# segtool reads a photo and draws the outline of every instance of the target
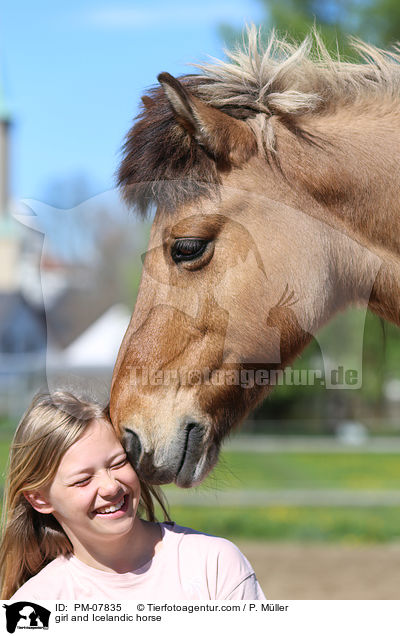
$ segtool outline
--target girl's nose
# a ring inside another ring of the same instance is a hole
[[[101,495],[111,496],[117,493],[120,489],[120,485],[118,481],[112,476],[111,472],[104,470],[101,474],[97,475],[98,481],[98,490]]]

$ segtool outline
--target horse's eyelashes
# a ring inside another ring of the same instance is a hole
[[[191,238],[184,238],[180,239],[176,239],[172,247],[171,251],[171,255],[173,259],[176,263],[193,260],[200,257],[204,252],[207,246],[207,241],[203,239]]]
[[[192,239],[183,239],[177,242],[177,249],[179,249],[181,253],[191,254],[198,251],[204,244],[206,242],[200,240]]]

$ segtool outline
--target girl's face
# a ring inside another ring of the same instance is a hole
[[[41,493],[45,506],[41,508],[41,512],[52,513],[61,525],[75,547],[76,541],[87,544],[98,540],[117,537],[133,531],[140,495],[140,486],[138,478],[112,428],[111,424],[100,420],[95,420],[90,424],[85,432],[68,450],[62,458],[53,482]]]

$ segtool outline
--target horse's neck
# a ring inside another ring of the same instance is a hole
[[[283,167],[324,207],[342,229],[366,248],[359,262],[358,280],[365,283],[364,296],[373,311],[388,320],[400,324],[400,104],[389,101],[368,106],[338,110],[334,114],[311,118],[304,122],[304,130],[312,136],[312,144],[298,140],[296,156]],[[294,157],[293,148],[281,156]],[[347,250],[347,259],[352,257]],[[344,272],[347,266],[344,262]]]
[[[369,301],[369,306],[372,311],[383,318],[392,322],[400,327],[400,258],[396,255],[388,253],[386,250],[378,250],[377,254],[381,260],[381,265],[376,277],[371,293]]]
[[[325,183],[322,183],[322,195],[327,194],[328,205],[334,213],[373,244],[384,248],[400,257],[400,106],[398,103],[382,113],[368,111],[354,116],[354,111],[349,111],[348,117],[343,120],[339,113],[329,121],[329,127],[335,126],[337,131],[332,140],[333,147],[330,153],[333,159],[325,169]]]
[[[297,183],[323,205],[370,241],[400,254],[400,103],[392,101],[370,105],[338,109],[334,113],[304,118],[299,122],[302,135],[296,135],[283,126],[279,126],[278,135],[283,170],[292,183]]]

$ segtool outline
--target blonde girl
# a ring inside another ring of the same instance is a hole
[[[10,598],[24,583],[57,557],[73,554],[73,546],[62,526],[52,514],[44,514],[33,507],[28,494],[34,493],[53,481],[62,457],[96,420],[104,422],[111,428],[107,411],[95,403],[80,399],[66,391],[57,391],[51,394],[37,394],[16,430],[10,452],[8,477],[6,481],[3,505],[3,535],[0,548],[1,599]],[[144,514],[150,522],[155,522],[155,513],[154,502],[159,504],[165,519],[169,519],[161,493],[155,488],[139,480],[141,494],[139,504],[139,513]]]
[[[3,599],[28,600],[101,598],[112,599],[212,599],[264,598],[251,566],[235,545],[225,540],[178,526],[170,521],[162,496],[155,488],[141,481],[129,462],[105,410],[97,405],[66,392],[37,395],[17,428],[11,448],[3,509],[3,533],[0,551],[1,594]],[[158,504],[166,521],[156,523],[154,501]]]

